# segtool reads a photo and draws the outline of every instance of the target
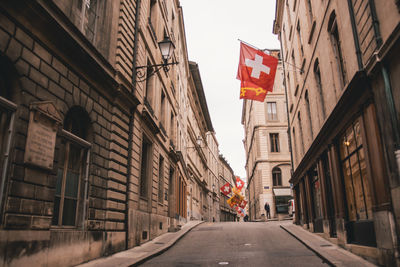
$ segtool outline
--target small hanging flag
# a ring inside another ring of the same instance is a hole
[[[222,193],[223,194],[227,196],[231,193],[231,188],[229,183],[227,183],[220,188],[220,189]]]
[[[241,42],[240,49],[240,57],[237,75],[237,79],[241,80],[241,88],[240,99],[249,99],[263,102],[268,91],[272,92],[273,88],[276,71],[278,63],[278,59],[265,53],[262,51],[249,46]]]
[[[244,209],[246,207],[247,203],[247,201],[246,200],[242,200],[240,204],[239,205],[240,207]]]
[[[244,183],[240,178],[239,176],[236,176],[236,188],[240,190],[243,188],[244,184]]]

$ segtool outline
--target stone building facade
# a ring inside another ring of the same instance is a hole
[[[288,96],[289,126],[294,164],[294,172],[291,178],[294,188],[296,208],[296,223],[327,238],[345,248],[375,263],[386,266],[399,266],[400,195],[399,126],[400,103],[399,76],[400,9],[398,1],[353,0],[343,1],[290,1],[278,0],[273,32],[278,35],[282,46],[281,52],[285,67],[285,82]],[[301,72],[292,72],[293,67]]]
[[[244,128],[244,144],[246,159],[247,184],[248,210],[249,220],[259,220],[264,217],[265,213],[264,205],[267,201],[270,206],[271,218],[277,217],[277,213],[287,213],[288,200],[291,199],[291,191],[289,182],[291,167],[291,161],[288,143],[286,102],[283,78],[282,62],[279,61],[275,78],[274,87],[272,92],[268,92],[264,102],[248,100],[243,100],[242,117],[242,124]],[[279,57],[279,50],[272,50],[268,52],[274,56]]]
[[[211,212],[213,207],[212,202],[212,185],[209,170],[210,166],[208,154],[210,153],[210,144],[207,135],[213,131],[213,127],[211,121],[204,93],[199,69],[197,63],[189,61],[189,67],[191,75],[189,80],[188,93],[188,100],[186,112],[187,116],[186,143],[187,163],[187,167],[189,175],[189,184],[190,188],[188,198],[188,217],[191,219],[212,221],[212,216]]]
[[[219,178],[218,174],[219,158],[219,152],[218,145],[219,147],[218,141],[216,137],[215,132],[208,132],[206,136],[207,140],[208,148],[208,157],[207,155],[208,163],[208,174],[210,186],[210,199],[209,197],[210,202],[209,207],[210,205],[210,214],[211,212],[210,220],[220,222],[220,199]]]
[[[193,72],[189,67],[182,11],[179,1],[143,0],[127,1],[95,0],[28,1],[19,0],[0,2],[0,174],[0,266],[42,265],[53,266],[70,266],[142,244],[168,231],[174,231],[187,221],[187,190],[190,178],[187,163],[188,92],[202,89],[193,86]],[[151,65],[163,63],[158,42],[169,36],[176,48],[171,60],[180,63],[156,70]],[[196,111],[208,114],[203,116],[200,135],[206,140],[206,129],[212,129],[203,94]],[[206,161],[202,168],[209,168]]]

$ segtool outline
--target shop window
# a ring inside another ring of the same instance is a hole
[[[350,125],[340,140],[340,153],[342,165],[348,210],[348,216],[350,221],[371,220],[373,216],[372,211],[372,203],[369,182],[367,178],[367,166],[360,129],[360,121],[359,119]]]
[[[276,167],[274,169],[273,167],[272,174],[273,182],[273,186],[282,186],[282,173],[280,168]]]
[[[90,120],[86,112],[81,107],[73,107],[67,114],[64,123],[64,128],[62,132],[58,155],[58,165],[53,217],[52,224],[56,226],[77,226],[81,218],[85,211],[84,200],[86,196],[88,183],[87,182],[88,159],[90,144],[86,140],[89,134]]]
[[[317,232],[323,232],[323,228],[322,221],[323,217],[322,210],[321,189],[321,185],[320,181],[316,167],[314,167],[310,172],[309,170],[309,175],[311,183],[312,197],[312,205],[314,216],[313,220],[314,226],[314,231]]]

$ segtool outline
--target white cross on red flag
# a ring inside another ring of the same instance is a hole
[[[244,184],[244,182],[239,178],[241,177],[236,176],[236,188],[240,190],[243,188]]]
[[[241,88],[240,99],[249,99],[263,102],[268,91],[272,92],[273,88],[276,71],[278,63],[278,59],[265,53],[262,51],[249,46],[241,42],[240,49],[240,57],[237,75],[237,79],[241,80]]]
[[[231,188],[229,183],[228,182],[220,188],[221,192],[225,195],[228,196],[231,192]]]

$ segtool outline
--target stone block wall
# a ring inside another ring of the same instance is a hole
[[[10,162],[6,184],[6,195],[3,207],[2,226],[4,230],[0,230],[0,265],[22,264],[33,261],[40,265],[47,265],[69,266],[87,260],[121,250],[125,247],[125,217],[128,125],[130,114],[114,104],[109,89],[87,77],[87,73],[76,71],[56,53],[47,47],[46,43],[21,27],[18,22],[0,11],[0,48],[3,62],[7,62],[8,67],[15,68],[16,72],[10,100],[17,104],[15,131],[13,138]],[[81,225],[67,231],[52,226],[52,222],[59,151],[59,135],[57,139],[54,170],[46,171],[24,164],[24,154],[29,121],[30,103],[38,101],[52,101],[64,119],[70,107],[78,106],[84,109],[90,118],[92,133],[89,142],[91,143],[87,215],[87,226]]]

